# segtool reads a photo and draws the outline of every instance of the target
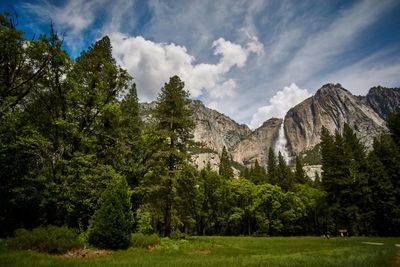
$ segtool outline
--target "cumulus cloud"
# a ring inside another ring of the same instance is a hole
[[[291,83],[289,86],[285,86],[282,90],[278,91],[269,101],[269,105],[263,106],[257,109],[256,113],[253,114],[250,126],[254,129],[260,126],[264,122],[269,119],[273,117],[279,118],[283,118],[289,109],[307,98],[311,96],[307,89],[300,89],[295,83]]]
[[[186,47],[174,44],[160,43],[153,42],[140,36],[131,36],[118,32],[110,33],[110,38],[112,42],[114,55],[120,65],[124,67],[135,77],[138,88],[139,97],[143,100],[147,101],[155,99],[160,89],[163,85],[173,75],[179,75],[185,82],[186,88],[194,98],[206,93],[211,99],[217,99],[227,97],[232,97],[236,95],[236,82],[232,79],[227,79],[226,74],[234,67],[240,68],[244,67],[248,58],[251,53],[262,53],[262,44],[256,39],[252,39],[244,46],[230,42],[222,38],[217,39],[213,42],[211,47],[214,51],[214,55],[219,56],[219,61],[215,64],[201,63],[195,64],[195,58],[188,53]]]

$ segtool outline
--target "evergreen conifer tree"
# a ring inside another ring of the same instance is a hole
[[[277,173],[278,183],[277,183],[284,191],[288,191],[292,189],[293,185],[293,175],[288,165],[287,164],[285,159],[281,153],[279,152],[278,156],[278,160]]]
[[[267,165],[268,180],[269,182],[270,183],[274,185],[278,183],[278,178],[277,171],[278,173],[277,166],[277,161],[276,156],[271,146],[269,149]]]
[[[188,92],[184,90],[184,82],[177,76],[172,76],[162,89],[158,97],[155,108],[151,111],[155,122],[152,129],[148,134],[147,141],[148,149],[146,158],[147,172],[144,178],[144,186],[147,192],[151,192],[146,198],[163,216],[157,215],[163,218],[163,235],[170,236],[172,228],[172,208],[174,197],[174,183],[179,172],[190,158],[188,151],[189,147],[193,145],[192,137],[192,131],[194,124],[192,117],[192,111],[187,107],[190,102],[188,98]]]
[[[400,106],[398,107],[397,107],[396,111],[388,115],[388,127],[391,133],[391,135],[395,142],[399,148],[400,150]]]
[[[133,214],[131,208],[130,196],[128,192],[128,185],[125,178],[115,174],[113,180],[102,194],[99,200],[97,209],[90,220],[88,232],[88,240],[90,244],[102,248],[114,249],[127,248],[130,244],[130,237],[133,225]]]
[[[222,152],[220,161],[219,170],[219,175],[227,179],[233,177],[233,170],[232,170],[230,158],[226,149],[226,147],[224,147]]]
[[[307,182],[308,180],[308,178],[304,171],[302,162],[299,156],[296,156],[295,163],[295,172],[294,176],[295,182],[303,184]]]
[[[260,165],[257,159],[254,164],[254,166],[252,166],[250,173],[251,181],[255,184],[259,184],[266,183],[267,181],[267,174],[265,168],[261,166]]]

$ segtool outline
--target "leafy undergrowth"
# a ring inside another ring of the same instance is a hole
[[[49,226],[44,227],[39,227],[32,230],[22,229],[17,230],[14,237],[7,240],[7,245],[12,248],[19,249],[28,250],[32,250],[40,252],[59,254],[69,251],[69,250],[81,248],[83,245],[78,238],[78,234],[76,230],[65,227]]]
[[[167,266],[216,266],[220,267],[229,266],[397,266],[397,258],[400,253],[400,249],[394,245],[400,243],[400,238],[337,238],[325,239],[317,237],[276,237],[272,238],[262,237],[192,237],[178,240],[162,238],[159,245],[150,249],[132,247],[126,250],[115,251],[101,257],[89,258],[66,258],[33,252],[11,250],[0,244],[0,258],[1,266]],[[361,242],[383,242],[382,246],[365,244]]]

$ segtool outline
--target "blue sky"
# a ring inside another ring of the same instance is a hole
[[[141,101],[153,101],[160,89],[170,76],[177,74],[184,80],[192,98],[200,99],[208,106],[224,113],[241,123],[256,127],[270,117],[282,117],[288,109],[314,93],[325,83],[339,83],[355,94],[366,94],[370,87],[377,85],[400,87],[400,0],[341,1],[337,0],[271,1],[198,0],[190,1],[156,0],[142,1],[115,0],[17,1],[10,3],[1,3],[1,9],[15,10],[19,17],[19,28],[24,30],[28,38],[48,30],[49,20],[54,21],[57,32],[65,34],[65,48],[74,57],[103,35],[109,35],[112,41],[114,56],[119,64],[128,70],[136,81]]]

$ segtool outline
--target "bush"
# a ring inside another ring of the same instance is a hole
[[[131,235],[131,245],[134,247],[144,248],[148,248],[156,246],[160,244],[160,240],[159,236],[155,234],[149,235],[145,235],[141,233],[136,233]]]
[[[16,230],[15,237],[9,239],[9,245],[15,248],[20,249],[30,249],[35,250],[40,252],[53,253],[62,253],[72,249],[81,247],[82,243],[78,239],[78,231],[66,227],[48,226],[45,227],[39,227],[32,230],[20,229]]]
[[[138,209],[136,213],[136,222],[137,220],[136,232],[145,234],[149,234],[153,233],[153,229],[151,225],[151,215],[149,211],[141,210],[143,209]]]
[[[131,206],[130,197],[128,191],[128,185],[125,178],[115,173],[115,176],[113,180],[102,194],[98,204],[98,208],[90,220],[88,231],[88,242],[96,247],[112,249],[128,248],[130,244],[130,236],[133,226],[133,214],[131,210]]]
[[[180,239],[187,239],[187,235],[184,233],[183,233],[178,229],[176,230],[175,230],[171,233],[170,238],[173,239],[177,240]]]

